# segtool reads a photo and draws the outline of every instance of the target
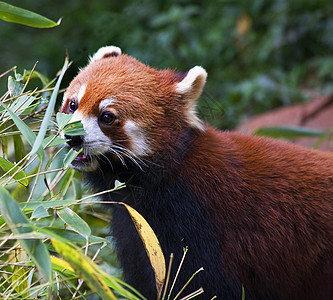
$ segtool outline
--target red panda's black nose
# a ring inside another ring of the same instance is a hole
[[[82,147],[83,141],[82,136],[73,136],[65,135],[65,139],[69,140],[67,142],[67,143],[69,146],[73,148],[74,147]]]

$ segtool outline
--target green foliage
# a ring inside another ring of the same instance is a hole
[[[0,297],[42,299],[54,297],[92,299],[98,295],[110,295],[104,286],[115,289],[115,295],[130,298],[128,292],[140,296],[119,279],[120,275],[108,231],[109,213],[95,205],[92,211],[89,207],[96,202],[94,196],[88,196],[82,187],[80,175],[67,167],[79,152],[70,151],[66,154],[61,145],[65,142],[60,136],[61,129],[67,135],[85,134],[80,122],[70,123],[70,116],[63,114],[52,115],[62,79],[67,84],[73,77],[78,68],[86,64],[88,54],[92,54],[101,46],[112,44],[122,47],[123,51],[157,68],[177,68],[181,73],[198,64],[206,68],[209,74],[206,91],[200,100],[198,109],[202,117],[219,127],[233,127],[242,118],[279,106],[303,100],[315,93],[332,93],[333,65],[332,5],[330,0],[310,1],[264,0],[250,1],[215,1],[209,2],[183,0],[179,1],[125,0],[121,2],[111,1],[87,1],[84,5],[78,0],[61,1],[41,0],[37,1],[13,0],[14,5],[23,6],[56,19],[64,15],[63,25],[41,33],[35,29],[1,22],[1,53],[0,70],[10,70],[1,75],[0,89],[4,91],[0,101],[0,261],[2,266],[0,277]],[[331,134],[308,129],[292,128],[269,128],[260,130],[255,134],[293,139],[302,136],[317,136],[322,140]],[[58,79],[50,81],[43,73],[55,74],[62,62],[66,47],[75,65],[64,76],[67,60]],[[23,12],[0,2],[0,16],[4,16],[3,6],[14,20],[25,22]],[[38,72],[34,69],[19,73],[11,65],[34,65],[37,58],[41,59]],[[64,259],[52,255],[57,250]],[[8,90],[4,82],[8,72]],[[36,21],[40,17],[29,14]],[[94,271],[86,273],[84,267]],[[192,296],[203,292],[199,289]],[[105,272],[119,276],[107,276]],[[80,281],[79,276],[90,283]]]
[[[33,71],[26,79],[14,70],[14,77],[10,76],[9,89],[1,98],[0,121],[1,144],[0,151],[0,240],[1,245],[0,258],[1,267],[0,282],[0,298],[49,299],[56,296],[67,298],[74,294],[84,299],[96,294],[105,299],[116,299],[115,295],[133,299],[144,299],[119,279],[109,275],[112,266],[116,266],[115,255],[105,232],[108,227],[108,211],[96,208],[95,213],[85,209],[94,203],[93,196],[84,196],[78,173],[67,167],[78,152],[73,155],[66,155],[63,150],[64,141],[60,136],[61,130],[67,134],[86,134],[80,122],[70,122],[71,116],[58,113],[55,117],[53,111],[61,80],[68,64],[67,59],[54,87],[46,86],[24,92],[32,77]],[[58,252],[65,260],[49,255]],[[38,76],[43,84],[47,81]],[[22,147],[13,147],[16,142]],[[112,272],[119,276],[119,270]],[[94,257],[93,261],[88,257]]]
[[[76,0],[62,1],[41,0],[37,1],[13,0],[12,3],[54,18],[64,17],[62,24],[51,31],[36,32],[34,28],[24,28],[24,34],[20,34],[19,38],[13,38],[21,28],[11,27],[4,23],[0,35],[1,40],[6,42],[1,44],[2,59],[0,63],[0,69],[5,70],[16,64],[26,66],[33,65],[38,58],[41,62],[38,68],[44,73],[55,74],[67,48],[73,64],[64,81],[69,82],[77,72],[78,68],[86,65],[88,55],[94,53],[99,47],[112,44],[121,47],[123,51],[157,68],[174,68],[183,73],[195,65],[202,65],[209,73],[205,94],[200,98],[200,106],[210,106],[213,111],[203,110],[202,118],[220,127],[234,127],[243,118],[267,111],[275,107],[302,101],[318,93],[322,94],[332,92],[333,38],[332,27],[333,2],[329,0],[311,1],[264,0],[248,1],[208,1],[186,0],[176,1],[172,0],[158,1],[149,0],[99,1],[80,1]]]
[[[57,23],[47,18],[40,15],[27,10],[16,7],[2,1],[0,1],[0,19],[4,20],[4,21],[16,23],[39,28],[48,28],[58,26],[60,23],[60,19]]]
[[[1,214],[3,218],[11,229],[14,234],[16,235],[25,251],[27,252],[32,260],[36,265],[40,271],[46,278],[49,282],[52,280],[51,275],[51,263],[50,259],[49,254],[44,243],[39,239],[34,237],[33,232],[29,225],[30,225],[28,220],[21,210],[16,202],[5,188],[0,186],[0,208]],[[23,238],[19,238],[20,235]]]
[[[15,78],[11,76],[9,90],[1,97],[0,124],[1,143],[0,152],[0,263],[2,267],[0,271],[0,297],[39,299],[49,299],[53,297],[92,299],[97,296],[103,299],[112,299],[123,298],[137,300],[145,298],[121,280],[112,245],[107,238],[109,212],[103,207],[94,206],[93,212],[89,207],[96,203],[95,196],[123,188],[124,184],[116,182],[113,190],[104,191],[93,195],[87,195],[80,181],[80,176],[68,166],[79,152],[70,150],[67,154],[63,151],[65,140],[60,137],[60,133],[85,135],[81,122],[71,122],[72,115],[58,113],[54,115],[53,110],[60,84],[68,63],[66,59],[61,73],[54,87],[47,86],[25,92],[34,71],[27,72],[31,75],[25,78],[14,70]],[[127,205],[123,203],[131,216],[145,247],[156,277],[156,285],[160,294],[165,280],[165,263],[164,256],[154,232],[140,214]],[[200,289],[182,299],[191,299],[204,291]],[[202,270],[198,269],[188,282]],[[63,258],[55,257],[52,253],[56,253]],[[50,82],[43,77],[42,82]],[[17,141],[20,148],[14,146]],[[178,298],[183,290],[175,297]]]

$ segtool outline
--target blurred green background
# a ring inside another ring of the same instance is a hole
[[[61,26],[50,29],[37,29],[11,23],[0,21],[0,74],[13,66],[17,66],[19,72],[32,68],[38,59],[37,70],[52,78],[62,66],[67,48],[73,64],[66,75],[63,87],[67,85],[81,67],[87,64],[88,55],[94,53],[100,46],[111,45],[119,46],[123,51],[156,68],[174,68],[184,72],[196,65],[202,65],[208,72],[208,82],[199,104],[199,111],[203,118],[222,128],[232,128],[245,118],[280,106],[308,100],[315,95],[332,93],[333,65],[333,0],[309,0],[199,1],[143,0],[139,1],[127,0],[90,1],[70,0],[16,0],[8,3],[36,12],[56,21],[62,16]],[[7,87],[2,82],[1,93]]]

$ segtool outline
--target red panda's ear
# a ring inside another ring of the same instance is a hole
[[[206,82],[207,74],[207,72],[203,68],[199,66],[195,66],[187,72],[186,76],[176,85],[176,92],[177,92],[184,96],[185,99],[192,102],[192,101],[196,101],[199,97]]]
[[[200,129],[204,129],[202,123],[199,119],[196,114],[196,101],[201,94],[204,86],[206,82],[207,74],[206,70],[199,66],[196,66],[189,70],[185,77],[181,81],[176,84],[176,92],[180,94],[185,102],[187,118],[191,125]]]
[[[104,46],[106,47],[102,47],[91,57],[90,58],[89,63],[91,63],[97,60],[110,57],[115,57],[121,55],[121,50],[119,47],[113,46]]]

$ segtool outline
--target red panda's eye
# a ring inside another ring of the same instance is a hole
[[[100,120],[103,124],[110,125],[114,122],[116,117],[111,113],[106,112],[101,115]]]
[[[71,99],[69,104],[69,108],[70,112],[74,113],[74,112],[77,108],[77,103],[75,99]]]

